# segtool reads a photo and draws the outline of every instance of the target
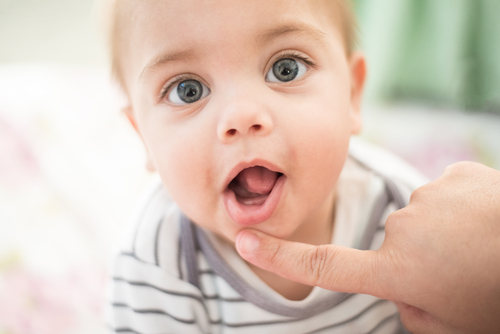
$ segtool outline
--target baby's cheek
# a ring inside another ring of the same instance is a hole
[[[213,169],[211,160],[207,149],[203,147],[203,142],[195,138],[176,136],[178,137],[170,142],[162,163],[162,168],[160,174],[170,193],[173,198],[181,208],[189,215],[189,212],[194,212],[205,211],[213,201],[213,190],[211,186],[215,183],[211,171]]]
[[[325,193],[336,183],[336,180],[344,164],[348,149],[350,136],[349,121],[344,117],[336,117],[326,111],[323,113],[314,113],[315,119],[304,120],[303,124],[310,125],[303,129],[295,140],[294,146],[296,147],[297,157],[297,161],[302,167],[303,182],[308,185],[314,184],[317,190],[320,185],[323,185]]]

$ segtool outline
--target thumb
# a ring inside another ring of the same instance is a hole
[[[319,286],[326,289],[342,292],[370,294],[382,298],[387,298],[381,285],[382,277],[377,277],[382,270],[377,270],[378,256],[377,251],[364,251],[333,245],[325,245],[315,246],[278,239],[254,230],[241,230],[236,239],[236,247],[239,254],[247,261],[265,270],[275,273],[288,279],[308,285]]]

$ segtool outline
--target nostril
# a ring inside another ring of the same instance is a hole
[[[254,124],[247,130],[250,132],[260,132],[263,128],[264,127],[260,124]],[[233,128],[226,131],[226,136],[231,137],[235,136],[236,135],[238,131],[236,128]],[[242,134],[248,133],[246,132],[242,132]]]

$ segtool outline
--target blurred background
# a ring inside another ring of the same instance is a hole
[[[120,111],[121,98],[109,79],[104,43],[95,19],[92,0],[0,0],[0,334],[54,334],[101,333],[103,326],[102,315],[106,269],[115,240],[141,194],[156,176],[145,171],[142,145]],[[460,160],[473,160],[500,170],[500,0],[357,0],[355,4],[360,23],[360,47],[368,56],[369,74],[364,106],[364,139],[383,146],[403,157],[430,179],[438,177],[447,165]]]

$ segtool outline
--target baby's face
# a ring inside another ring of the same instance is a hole
[[[194,222],[233,241],[241,228],[251,227],[278,237],[300,240],[300,234],[326,223],[330,216],[334,202],[336,182],[345,161],[350,135],[359,130],[359,96],[364,76],[364,61],[361,56],[347,59],[340,31],[329,15],[328,1],[253,0],[181,1],[158,0],[154,1],[138,1],[133,6],[133,20],[128,37],[129,47],[124,55],[125,79],[130,98],[129,116],[133,119],[144,142],[150,159],[172,197],[183,211]]]

